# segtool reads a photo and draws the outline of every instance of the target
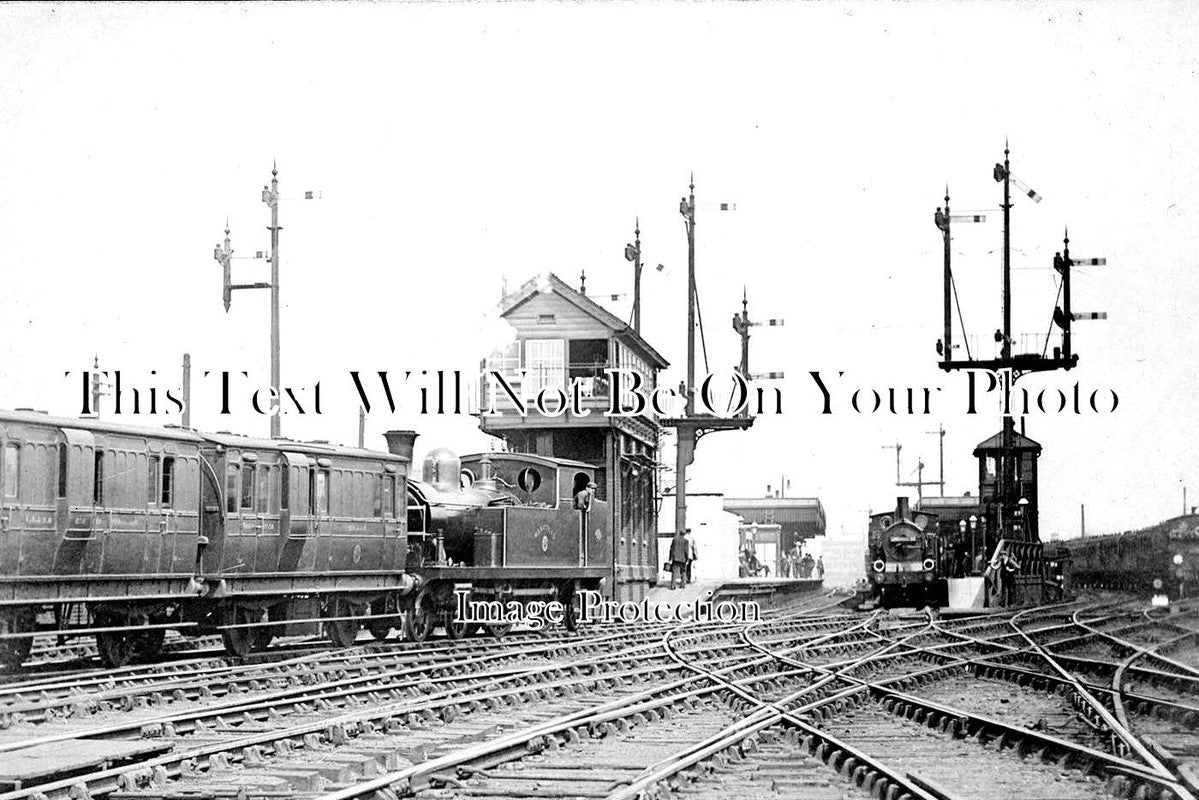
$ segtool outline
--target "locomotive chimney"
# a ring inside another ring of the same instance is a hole
[[[903,519],[910,519],[911,516],[909,508],[909,499],[907,496],[897,497],[897,502],[896,521]]]
[[[407,430],[391,430],[384,433],[388,449],[391,454],[404,458],[411,462],[413,454],[415,440],[418,435],[415,431]]]

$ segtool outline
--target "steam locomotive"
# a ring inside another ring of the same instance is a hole
[[[870,515],[866,560],[866,570],[875,603],[883,607],[941,605],[947,592],[945,578],[938,569],[941,558],[936,515],[924,512],[911,513],[908,497],[898,497],[895,511]]]
[[[275,636],[319,626],[335,646],[350,646],[363,626],[378,639],[399,627],[410,640],[423,640],[439,625],[451,636],[467,635],[479,626],[455,620],[453,610],[460,601],[558,600],[565,609],[563,625],[573,628],[576,593],[582,589],[603,590],[612,570],[612,530],[607,504],[586,494],[595,470],[586,463],[506,453],[457,458],[444,449],[430,452],[418,481],[409,476],[416,433],[391,430],[386,453],[314,442],[257,439],[225,433],[206,434],[179,428],[154,429],[19,410],[0,413],[0,662],[17,665],[28,656],[35,631],[58,631],[61,636],[94,635],[102,662],[112,668],[159,652],[169,628],[188,635],[220,633],[227,651],[240,657],[266,647]],[[510,625],[496,622],[490,632],[501,636]]]

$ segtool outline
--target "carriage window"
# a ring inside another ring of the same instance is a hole
[[[19,474],[19,444],[7,444],[4,453],[3,478],[3,498],[8,499],[14,499],[18,497]]]
[[[151,455],[148,460],[147,479],[147,504],[156,504],[159,491],[159,456],[155,455]]]
[[[315,515],[316,503],[316,483],[315,470],[311,466],[308,470],[308,511],[309,515]]]
[[[269,501],[270,495],[269,490],[270,468],[266,465],[260,465],[258,468],[258,485],[257,489],[258,501],[259,506],[257,510],[261,513],[269,513]]]
[[[160,500],[162,506],[167,507],[171,506],[173,502],[173,494],[174,474],[175,458],[171,456],[165,456],[162,461],[162,474]]]
[[[243,465],[241,475],[241,500],[240,505],[243,510],[253,510],[254,506],[254,469],[252,465]]]
[[[237,502],[238,494],[238,478],[240,474],[240,467],[236,464],[232,463],[227,466],[226,490],[227,506],[227,513],[235,513],[238,508]]]
[[[387,518],[396,518],[395,501],[396,478],[392,475],[384,475],[382,485],[382,508]]]
[[[68,449],[66,444],[60,444],[58,455],[59,462],[58,483],[58,498],[66,498],[67,494],[68,462]]]
[[[329,482],[330,474],[328,470],[319,470],[316,474],[316,481],[315,485],[316,491],[316,513],[320,515],[328,515],[329,509]]]
[[[380,476],[379,480],[375,482],[373,497],[373,517],[384,517],[383,510],[385,506],[386,486],[386,476]]]
[[[281,510],[289,510],[290,480],[290,469],[285,464],[281,469],[280,500],[280,506]]]
[[[104,451],[97,449],[94,453],[94,470],[93,493],[93,501],[95,505],[103,505],[104,501]]]

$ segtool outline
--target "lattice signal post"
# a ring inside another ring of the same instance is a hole
[[[688,242],[687,357],[687,379],[684,388],[686,400],[685,411],[683,417],[663,419],[661,425],[677,429],[676,476],[676,531],[686,531],[686,469],[694,460],[694,450],[699,438],[710,433],[723,430],[745,430],[753,424],[753,418],[749,416],[726,418],[710,414],[696,414],[694,405],[695,397],[695,334],[697,307],[695,256],[696,205],[692,178],[689,197],[681,198],[680,212],[684,218]],[[721,210],[731,210],[731,204],[721,204]]]
[[[271,184],[262,188],[262,200],[271,210],[271,223],[268,229],[271,234],[271,248],[269,252],[257,251],[255,259],[269,258],[271,265],[271,281],[246,284],[232,284],[231,265],[233,254],[228,221],[226,221],[225,236],[223,247],[219,244],[214,247],[214,258],[223,267],[223,302],[226,313],[230,310],[233,291],[241,290],[269,289],[271,314],[270,337],[271,386],[277,398],[281,396],[279,270],[279,204],[280,198],[277,176],[277,165],[273,164]],[[270,416],[270,438],[281,438],[281,421],[279,413]],[[319,199],[320,191],[305,191],[302,199],[309,200]]]
[[[937,352],[942,358],[938,365],[944,370],[987,370],[1006,374],[1012,384],[1025,373],[1070,369],[1077,365],[1078,357],[1072,350],[1071,327],[1073,321],[1084,319],[1106,319],[1105,312],[1082,314],[1072,312],[1070,305],[1070,269],[1077,265],[1096,266],[1106,264],[1106,259],[1071,259],[1067,236],[1063,253],[1055,254],[1053,267],[1062,277],[1059,293],[1064,307],[1054,307],[1050,332],[1055,324],[1062,332],[1061,346],[1055,346],[1049,356],[1049,332],[1042,352],[1014,353],[1012,349],[1011,313],[1012,303],[1011,278],[1011,189],[1013,185],[1037,204],[1042,197],[1013,175],[1010,168],[1009,149],[1005,146],[1003,163],[994,165],[993,178],[1003,186],[1003,205],[1002,295],[1003,329],[995,331],[995,341],[1001,345],[1000,357],[991,359],[975,358],[964,340],[966,358],[955,358],[952,336],[952,307],[957,301],[951,266],[951,225],[955,222],[984,222],[983,215],[951,215],[947,188],[944,209],[936,208],[934,222],[944,237],[944,338],[937,342]],[[997,528],[998,538],[1019,537],[1022,530],[1036,537],[1036,507],[1028,507],[1027,498],[1017,498],[1021,486],[1017,466],[1017,439],[1012,416],[1006,416],[1000,436],[997,461],[998,499],[997,519],[991,521]],[[966,330],[959,307],[959,321],[964,336]]]
[[[762,321],[752,321],[749,316],[748,311],[747,290],[743,289],[743,309],[740,315],[735,314],[732,319],[732,327],[739,335],[741,339],[741,360],[739,368],[740,373],[747,383],[756,380],[782,380],[785,375],[782,371],[751,374],[749,368],[749,343],[752,327],[762,326],[773,327],[780,327],[784,325],[784,319],[773,318]],[[742,416],[748,416],[748,402]]]

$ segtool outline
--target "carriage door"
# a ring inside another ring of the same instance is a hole
[[[329,570],[332,562],[332,549],[334,541],[322,537],[331,533],[330,519],[331,459],[321,457],[316,460],[316,465],[310,467],[309,474],[310,483],[309,508],[312,520],[312,532],[316,545],[315,549],[316,565],[323,570]]]
[[[60,443],[59,458],[60,473],[58,488],[58,523],[62,536],[62,545],[56,555],[55,572],[73,574],[97,571],[100,548],[94,548],[95,553],[89,552],[88,543],[92,540],[97,505],[102,505],[103,481],[103,463],[102,452],[96,448],[93,434],[85,430],[62,428],[64,442]]]
[[[302,568],[311,568],[315,559],[315,545],[308,544],[315,536],[313,515],[311,509],[310,475],[313,469],[311,461],[303,454],[285,452],[281,463],[280,484],[279,562],[277,570],[285,572],[295,571]]]
[[[200,536],[197,548],[197,574],[204,574],[206,568],[218,572],[220,567],[225,517],[224,506],[218,469],[223,469],[223,462],[220,458],[213,456],[213,461],[209,460],[211,453],[201,452],[199,464],[200,474],[199,528]]]

